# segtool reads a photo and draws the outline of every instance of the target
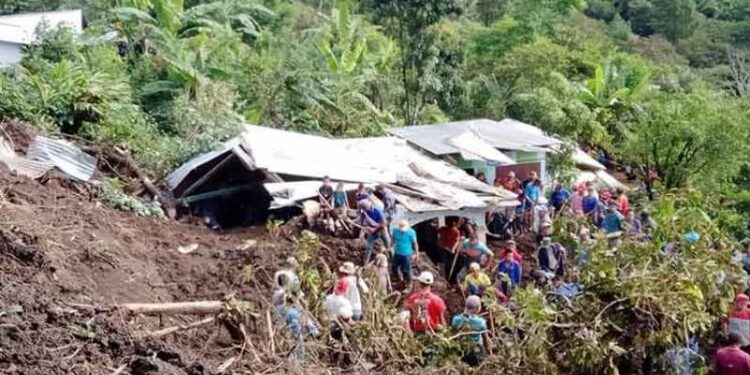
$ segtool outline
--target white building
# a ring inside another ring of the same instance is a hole
[[[16,14],[0,16],[0,66],[7,65],[15,65],[20,62],[22,56],[23,48],[33,42],[36,38],[36,30],[42,25],[52,28],[63,26],[71,28],[76,33],[80,33],[83,27],[82,22],[82,10],[74,10],[70,11],[62,11]]]

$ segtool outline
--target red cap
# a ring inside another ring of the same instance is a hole
[[[738,294],[735,298],[735,303],[747,302],[750,301],[750,297],[749,297],[745,294]]]

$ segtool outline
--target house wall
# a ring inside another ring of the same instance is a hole
[[[13,43],[1,42],[0,40],[0,66],[7,65],[15,65],[19,63],[21,59],[22,55],[22,45]]]
[[[467,208],[460,210],[430,211],[426,212],[407,212],[404,210],[400,210],[397,214],[398,219],[404,219],[408,221],[411,226],[430,220],[438,219],[444,224],[444,218],[449,216],[469,218],[477,225],[477,234],[481,242],[486,243],[487,226],[486,217],[487,208]]]

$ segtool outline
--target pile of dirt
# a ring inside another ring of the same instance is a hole
[[[270,277],[256,277],[261,283],[248,283],[242,276],[249,264],[257,275],[272,274],[291,246],[268,242],[264,230],[256,228],[240,229],[217,234],[203,227],[138,217],[107,208],[86,192],[90,189],[71,190],[68,183],[52,178],[41,183],[14,175],[4,167],[0,167],[0,311],[0,372],[26,374],[95,374],[110,373],[124,364],[124,372],[132,374],[209,374],[229,357],[234,343],[221,327],[155,341],[137,339],[138,334],[164,326],[186,323],[185,318],[166,317],[159,319],[129,316],[123,312],[93,312],[70,308],[72,304],[108,306],[131,302],[147,303],[173,301],[220,300],[230,294],[247,301],[260,311],[270,283]],[[176,249],[197,244],[197,249],[184,255]],[[209,334],[215,336],[210,342],[213,347],[205,348]]]

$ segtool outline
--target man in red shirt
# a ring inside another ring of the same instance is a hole
[[[427,332],[433,332],[441,326],[445,326],[445,316],[446,306],[444,301],[438,296],[431,292],[431,286],[434,281],[434,277],[432,273],[428,271],[424,271],[419,276],[417,289],[408,296],[406,303],[406,308],[410,311],[409,325],[411,330],[416,334],[423,334]]]
[[[748,303],[750,303],[750,297],[744,294],[739,294],[735,297],[733,309],[729,315],[726,329],[726,333],[731,334],[733,333],[738,335],[741,340],[741,348],[750,345],[750,308],[748,308]]]
[[[741,350],[742,337],[735,333],[730,333],[727,338],[724,346],[718,350],[714,358],[713,366],[716,374],[719,375],[750,375],[750,355]]]
[[[442,249],[442,262],[444,266],[446,277],[451,285],[455,285],[457,282],[457,272],[455,272],[455,276],[450,275],[455,251],[460,241],[461,233],[458,228],[457,221],[454,220],[449,222],[444,226],[439,229],[439,245]]]
[[[511,252],[513,255],[513,260],[514,260],[522,266],[523,264],[523,256],[518,252],[516,243],[514,240],[510,239],[511,240],[506,241],[504,251],[498,259],[502,259],[504,257],[503,254],[507,252]]]

